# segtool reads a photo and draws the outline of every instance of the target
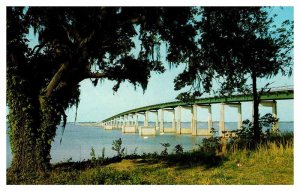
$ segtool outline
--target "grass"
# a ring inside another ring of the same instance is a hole
[[[111,159],[107,159],[105,163],[95,165],[88,161],[79,163],[73,162],[56,164],[47,177],[33,177],[20,179],[16,183],[12,177],[8,177],[8,184],[84,184],[124,184],[128,185],[137,184],[158,184],[171,185],[175,184],[194,185],[253,185],[251,184],[260,185],[278,184],[287,185],[294,184],[294,169],[293,144],[287,143],[284,147],[282,144],[268,143],[260,147],[256,151],[242,150],[236,150],[224,155],[216,155],[213,153],[207,153],[199,151],[185,152],[182,154],[170,154],[166,156],[162,156],[157,154],[146,154],[142,156],[127,156],[122,159],[118,157]]]

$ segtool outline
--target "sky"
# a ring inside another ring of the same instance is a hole
[[[163,74],[159,74],[152,72],[147,89],[144,93],[141,87],[134,88],[134,86],[127,82],[121,84],[119,89],[117,92],[113,92],[112,88],[116,82],[105,80],[96,87],[93,86],[90,79],[86,79],[80,83],[80,89],[81,93],[80,97],[80,101],[77,113],[77,122],[98,122],[117,114],[132,109],[149,105],[167,102],[174,101],[177,95],[185,90],[175,91],[173,81],[176,76],[183,71],[184,65],[170,68],[168,63],[164,61],[165,68],[167,69]],[[293,100],[286,101],[278,101],[278,116],[281,121],[293,121]],[[267,82],[273,82],[272,87],[283,86],[293,86],[293,76],[289,78],[287,77],[278,76],[268,80],[262,79],[258,81],[258,86],[260,87],[264,86]],[[278,14],[276,21],[278,24],[287,19],[293,19],[293,7],[287,7],[281,8],[277,7],[273,7],[270,12]],[[225,107],[225,121],[237,121],[237,112],[235,108]],[[250,119],[251,117],[252,108],[251,103],[242,103],[242,115],[243,119]],[[212,104],[213,121],[219,121],[219,104]],[[67,109],[66,113],[68,117],[68,122],[74,122],[76,110],[73,106],[72,108]],[[197,120],[206,121],[208,116],[206,110],[203,111],[198,108]],[[182,109],[182,121],[190,121],[190,111]],[[29,36],[30,43],[33,47],[37,43],[37,39],[32,30],[31,29]],[[271,108],[260,107],[260,111],[262,115],[266,113],[271,112]],[[172,117],[171,113],[167,112],[165,114],[165,121],[171,121]],[[150,114],[149,119],[151,121],[155,121],[155,116]],[[163,47],[161,50],[161,54],[165,53]],[[140,115],[139,120],[144,120]]]
[[[98,122],[119,113],[139,107],[166,102],[175,101],[176,96],[183,91],[175,91],[173,81],[176,76],[184,69],[182,65],[177,68],[169,68],[169,65],[165,62],[166,71],[162,74],[157,74],[153,72],[149,81],[147,89],[144,94],[141,88],[139,87],[135,90],[133,86],[127,82],[121,84],[118,92],[114,93],[112,89],[115,82],[106,80],[101,84],[96,87],[94,87],[89,79],[85,80],[80,83],[80,88],[81,92],[80,99],[80,103],[78,108],[77,119],[78,122],[87,122],[89,121]],[[278,101],[278,116],[281,121],[293,121],[293,100],[286,101]],[[278,76],[268,80],[262,79],[258,81],[258,86],[262,87],[268,82],[273,82],[272,87],[283,86],[293,86],[293,75],[291,78]],[[272,13],[278,13],[277,21],[280,22],[286,19],[293,19],[293,7],[286,7],[282,9],[277,7],[272,10]],[[237,121],[237,109],[225,107],[225,121]],[[242,103],[242,107],[243,119],[250,119],[251,115],[251,103]],[[218,121],[219,119],[219,105],[217,104],[212,105],[213,120]],[[67,109],[68,121],[72,122],[75,118],[75,108]],[[198,120],[207,120],[207,111],[198,109]],[[182,113],[182,121],[190,121],[190,112],[183,110]],[[261,114],[271,112],[271,108],[260,107],[261,111]],[[165,121],[171,121],[171,113],[166,112],[165,117]],[[155,116],[150,115],[150,121],[155,121]],[[142,120],[141,116],[138,120]]]

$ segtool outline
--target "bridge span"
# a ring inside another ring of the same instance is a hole
[[[126,111],[108,118],[100,122],[100,126],[104,127],[104,129],[122,129],[122,133],[138,133],[142,136],[156,135],[160,133],[168,133],[187,134],[205,136],[212,136],[212,113],[211,104],[220,104],[219,135],[225,135],[225,126],[224,107],[227,106],[237,108],[237,119],[238,117],[237,129],[240,129],[242,125],[242,111],[241,102],[250,102],[253,98],[251,94],[239,94],[235,95],[222,97],[210,97],[198,99],[187,102],[180,101],[170,102],[146,106]],[[260,106],[271,107],[273,116],[277,117],[277,104],[276,100],[286,100],[294,98],[294,92],[292,88],[288,89],[271,91],[260,95]],[[197,128],[197,109],[206,109],[208,112],[208,129],[201,129]],[[181,111],[183,108],[191,111],[191,124],[190,128],[181,128]],[[164,112],[172,112],[172,127],[164,127]],[[148,116],[150,112],[156,114],[156,119],[155,126],[149,126]],[[142,115],[144,118],[144,122],[143,126],[138,126],[138,115]],[[278,130],[278,123],[273,125],[273,130]],[[160,117],[158,116],[159,112],[160,110]],[[177,116],[174,114],[177,113]]]

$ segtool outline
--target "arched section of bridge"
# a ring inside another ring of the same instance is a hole
[[[168,133],[186,134],[208,136],[212,135],[212,113],[211,104],[220,104],[219,134],[225,136],[227,131],[225,128],[225,106],[237,108],[237,129],[240,129],[242,125],[242,109],[241,102],[252,102],[252,95],[232,95],[234,96],[222,97],[212,97],[199,99],[189,102],[184,102],[180,101],[176,102],[171,102],[153,105],[148,106],[127,111],[116,115],[102,121],[101,124],[104,128],[108,130],[116,128],[121,130],[125,133],[138,133],[142,136],[149,135],[154,135]],[[289,90],[273,91],[260,95],[260,105],[266,107],[271,107],[273,116],[277,117],[277,104],[276,100],[282,100],[293,99],[293,90]],[[198,109],[206,109],[208,113],[208,117],[207,121],[208,125],[207,129],[197,128],[197,113]],[[181,128],[181,112],[183,108],[191,111],[191,128]],[[164,127],[164,112],[172,112],[172,127]],[[154,113],[156,118],[154,126],[149,126],[149,113]],[[138,120],[138,116],[143,115],[143,125],[139,127]],[[273,126],[274,131],[278,130],[278,123]],[[135,115],[135,122],[133,119]],[[177,114],[177,120],[176,117],[176,112]]]

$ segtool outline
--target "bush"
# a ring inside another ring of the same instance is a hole
[[[175,146],[174,151],[175,149],[175,154],[180,155],[184,154],[183,153],[183,147],[179,144]]]
[[[92,163],[94,163],[96,161],[96,157],[94,148],[92,147],[91,146],[91,150],[90,154]]]
[[[202,139],[202,144],[198,144],[199,148],[200,151],[205,152],[212,153],[216,153],[220,151],[222,149],[220,149],[222,144],[221,143],[221,138],[219,137],[208,137],[210,138],[206,138]]]
[[[293,142],[293,133],[282,133],[278,130],[274,131],[272,128],[274,124],[278,122],[278,118],[275,117],[271,114],[269,113],[259,118],[259,128],[261,133],[260,142],[258,143],[255,142],[254,139],[253,125],[251,121],[247,120],[243,121],[243,125],[241,130],[238,130],[236,134],[238,136],[234,137],[230,137],[227,147],[231,150],[233,151],[237,149],[257,149],[257,146],[263,144],[270,144],[268,143],[273,142],[279,145],[285,145],[288,143]],[[264,133],[262,129],[266,129]]]
[[[122,158],[123,157],[125,156],[125,152],[124,154],[125,148],[123,147],[122,149],[122,139],[120,138],[118,139],[113,141],[112,146],[112,150],[115,150],[117,152],[117,156]]]
[[[168,143],[160,143],[164,148],[164,149],[161,153],[162,156],[168,156],[168,152],[167,151],[168,147],[170,147],[170,144]]]

